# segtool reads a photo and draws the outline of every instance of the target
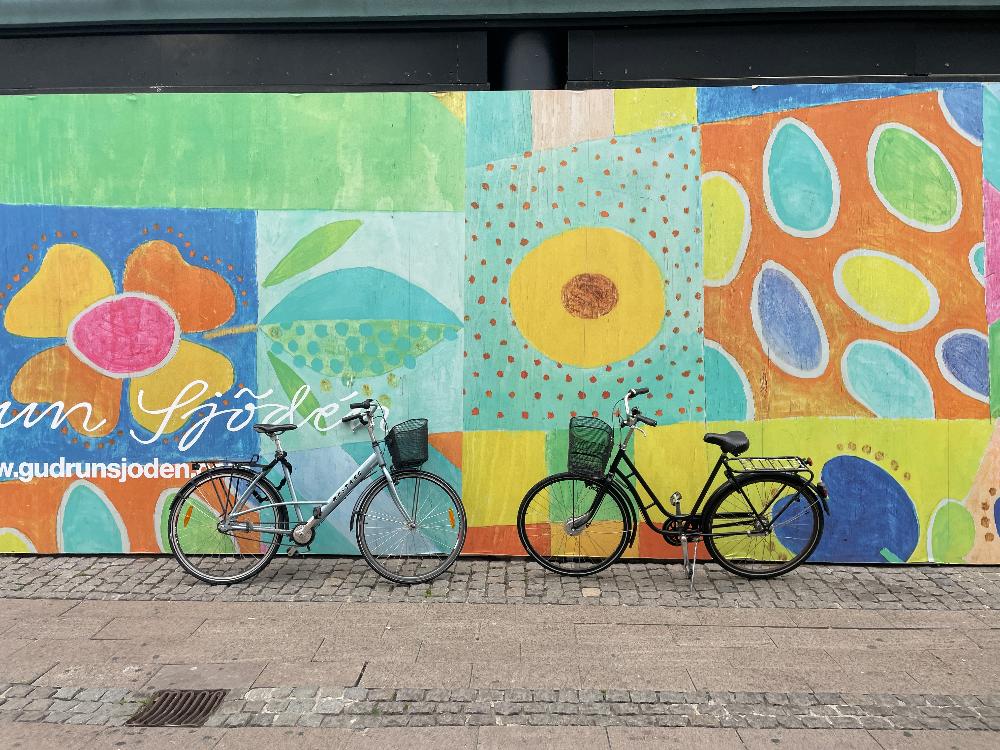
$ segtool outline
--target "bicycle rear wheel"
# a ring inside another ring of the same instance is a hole
[[[824,520],[820,500],[808,482],[795,475],[751,475],[738,478],[712,500],[705,509],[703,525],[705,544],[713,558],[724,568],[735,574],[752,579],[772,578],[791,571],[810,556],[820,540]]]
[[[211,584],[233,584],[249,579],[265,567],[277,552],[283,536],[277,531],[288,529],[287,510],[273,486],[264,478],[254,485],[241,512],[229,519],[230,523],[248,524],[266,530],[234,529],[223,532],[219,525],[232,511],[238,499],[244,495],[258,476],[253,470],[236,467],[221,467],[198,474],[180,491],[171,504],[168,521],[168,538],[173,554],[183,568],[201,581]]]
[[[432,473],[417,469],[392,471],[397,495],[410,520],[401,513],[390,492],[388,483],[384,477],[373,482],[359,501],[356,512],[358,546],[369,565],[379,574],[395,583],[412,584],[427,582],[442,574],[455,560],[461,552],[466,537],[466,515],[459,495],[444,479]]]
[[[624,552],[631,538],[632,515],[627,505],[609,483],[570,473],[560,473],[545,478],[529,490],[518,509],[517,526],[521,543],[532,558],[546,569],[565,575],[582,576],[598,572],[613,564]]]

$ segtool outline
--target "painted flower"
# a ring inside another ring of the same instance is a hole
[[[90,426],[104,420],[99,429],[84,430],[85,410],[73,410],[67,419],[76,430],[97,437],[108,435],[118,423],[123,388],[127,382],[129,407],[135,422],[154,433],[160,427],[163,416],[147,412],[168,407],[187,384],[197,379],[209,384],[201,402],[231,388],[236,376],[228,358],[211,348],[186,339],[184,335],[209,330],[227,321],[235,312],[235,299],[229,284],[216,272],[187,264],[173,244],[158,239],[137,246],[125,261],[122,292],[118,294],[110,271],[94,252],[77,244],[62,243],[49,248],[34,278],[12,298],[3,317],[7,330],[20,337],[61,339],[65,342],[38,352],[21,367],[11,383],[11,395],[20,402],[63,402],[67,408],[85,401],[93,406]],[[178,430],[186,421],[174,415],[164,429],[168,433]]]
[[[585,368],[592,368],[625,359],[647,345],[661,329],[665,313],[662,273],[641,243],[619,230],[596,227],[581,227],[550,237],[531,250],[514,270],[510,282],[510,306],[518,330],[536,348],[555,361]]]

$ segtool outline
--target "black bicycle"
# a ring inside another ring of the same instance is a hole
[[[648,388],[631,389],[624,397],[624,412],[615,411],[623,435],[609,467],[615,432],[609,424],[597,418],[578,416],[569,421],[569,471],[545,477],[528,491],[520,506],[517,519],[518,534],[527,553],[542,566],[559,574],[581,576],[598,572],[613,564],[636,539],[639,513],[647,526],[661,535],[669,545],[680,546],[687,573],[693,578],[698,542],[703,540],[711,557],[728,571],[753,580],[786,574],[810,557],[820,540],[828,508],[827,491],[821,482],[815,482],[810,459],[796,456],[739,457],[749,449],[749,439],[743,432],[707,433],[703,441],[721,448],[721,454],[690,512],[681,512],[681,494],[676,492],[669,499],[675,510],[668,512],[627,454],[628,445],[639,424],[654,426],[658,423],[628,404],[630,398],[648,393]],[[656,523],[649,512],[654,507],[666,520]],[[720,471],[726,480],[709,494]],[[694,556],[688,556],[690,543],[695,543]],[[649,499],[645,503],[635,481]]]

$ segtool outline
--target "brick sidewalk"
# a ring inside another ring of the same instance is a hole
[[[907,568],[807,567],[774,582],[746,582],[705,565],[690,593],[678,565],[620,564],[593,579],[565,579],[520,561],[462,560],[449,575],[429,586],[401,588],[382,583],[360,560],[281,559],[251,584],[228,588],[203,586],[180,574],[172,558],[6,558],[0,559],[0,745],[67,750],[96,747],[275,748],[556,748],[616,750],[698,745],[745,750],[768,747],[905,750],[946,747],[994,748],[1000,737],[1000,570],[984,568]],[[120,726],[155,689],[227,688],[227,699],[201,730],[134,729]]]
[[[4,557],[0,566],[0,598],[38,598],[225,601],[385,602],[445,601],[451,603],[624,605],[686,607],[836,608],[857,609],[951,610],[1000,608],[1000,569],[991,567],[898,566],[894,567],[804,566],[774,581],[748,581],[729,574],[713,564],[700,565],[692,592],[678,563],[620,563],[595,576],[580,579],[557,576],[523,560],[462,559],[444,576],[427,586],[396,587],[377,577],[360,558],[278,558],[253,581],[230,587],[209,587],[182,573],[172,557]]]

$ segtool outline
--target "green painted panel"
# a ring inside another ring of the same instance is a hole
[[[0,122],[6,123],[0,145],[0,203],[274,209],[457,210],[461,206],[464,181],[464,124],[429,93],[371,93],[367,94],[185,94],[14,96],[0,98]]]

